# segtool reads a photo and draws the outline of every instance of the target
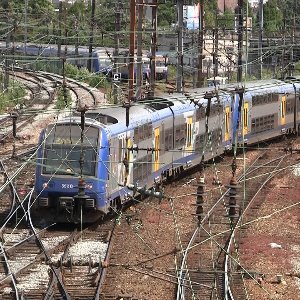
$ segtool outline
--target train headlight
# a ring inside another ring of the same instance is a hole
[[[91,184],[86,184],[85,187],[87,189],[92,189],[93,187],[93,185]]]
[[[48,183],[46,182],[44,182],[42,186],[43,186],[44,189],[48,188]]]

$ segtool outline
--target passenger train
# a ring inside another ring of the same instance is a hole
[[[41,132],[36,166],[34,211],[41,216],[48,216],[59,222],[92,222],[130,199],[136,191],[154,191],[161,182],[178,175],[201,162],[202,158],[206,161],[221,154],[239,144],[253,144],[283,135],[300,132],[300,81],[285,82],[276,79],[245,83],[243,90],[231,85],[195,89],[183,94],[174,94],[134,103],[123,107],[105,107],[95,110],[90,110],[80,116],[70,116],[50,125]]]
[[[62,69],[62,59],[66,56],[66,62],[76,66],[79,68],[87,68],[89,59],[91,59],[91,72],[104,74],[111,78],[114,72],[118,72],[120,79],[128,80],[129,50],[122,48],[120,49],[117,61],[118,71],[114,70],[113,48],[94,48],[90,56],[88,47],[79,46],[76,51],[74,46],[69,46],[69,44],[65,50],[65,45],[62,45],[59,53],[57,44],[51,45],[43,45],[29,44],[27,45],[17,45],[13,51],[14,55],[7,55],[7,59],[6,63],[9,65],[16,64],[20,67],[28,69],[50,71],[48,72],[59,73]],[[147,51],[143,51],[141,60],[143,77],[145,79],[150,79],[150,55]],[[159,55],[156,59],[156,79],[167,79],[168,66],[163,66]],[[0,42],[0,51],[4,56],[7,52],[6,46]],[[137,56],[134,56],[135,75],[137,71]]]

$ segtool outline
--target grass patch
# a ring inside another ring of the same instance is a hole
[[[24,98],[26,94],[26,90],[25,89],[19,82],[13,81],[9,81],[9,83],[8,88],[0,93],[0,112],[1,114],[6,112],[19,105],[25,104],[24,102]]]

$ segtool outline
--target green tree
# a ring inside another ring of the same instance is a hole
[[[274,33],[279,31],[283,26],[283,14],[279,7],[278,8],[277,0],[269,0],[268,2],[264,4],[263,8],[264,12],[264,29],[266,33]]]
[[[215,28],[216,26],[216,18],[218,10],[217,1],[218,0],[213,0],[209,1],[205,1],[204,4],[204,9],[205,13],[204,16],[205,28],[208,29]]]
[[[176,6],[174,5],[174,1],[170,0],[167,0],[166,3],[158,5],[158,26],[164,26],[168,25],[169,26],[172,24],[176,23],[176,14],[177,14],[176,10]]]
[[[234,29],[235,15],[233,11],[228,9],[226,9],[223,15],[218,16],[218,27],[221,29],[225,29],[232,30]]]

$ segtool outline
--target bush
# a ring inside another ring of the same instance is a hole
[[[66,89],[64,94],[64,88],[62,87],[60,87],[58,91],[56,106],[57,109],[63,109],[71,106],[72,100],[70,92],[67,90]]]
[[[14,81],[10,81],[8,89],[1,93],[0,96],[0,113],[6,112],[4,111],[11,108],[12,108],[19,104],[23,104],[24,100],[23,99],[26,94],[24,87],[20,85],[20,83]]]

